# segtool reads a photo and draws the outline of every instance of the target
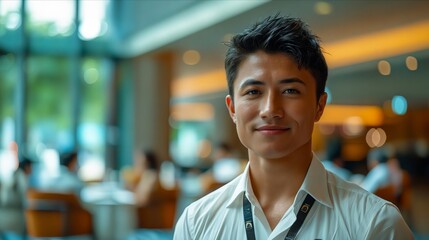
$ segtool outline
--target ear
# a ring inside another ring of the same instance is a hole
[[[316,112],[315,118],[315,122],[318,122],[320,119],[324,111],[326,105],[327,99],[327,94],[325,91],[320,97],[318,101]]]
[[[227,95],[225,99],[225,102],[231,118],[232,118],[232,119],[234,123],[236,122],[235,111],[234,103],[232,97],[229,95]]]

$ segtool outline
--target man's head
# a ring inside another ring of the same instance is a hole
[[[283,17],[276,15],[277,16],[267,18],[233,37],[230,43],[227,44],[229,48],[226,54],[225,63],[225,68],[227,77],[229,94],[233,99],[234,95],[234,82],[236,78],[239,67],[243,60],[250,54],[261,50],[267,53],[281,53],[287,55],[293,59],[300,68],[308,69],[316,81],[316,96],[318,100],[323,93],[328,73],[327,65],[320,46],[318,37],[312,34],[305,23],[298,19],[294,18]]]
[[[249,154],[267,159],[281,159],[294,153],[311,154],[311,139],[314,123],[318,121],[322,115],[325,107],[327,96],[324,90],[327,74],[327,67],[316,37],[309,32],[304,23],[297,19],[277,17],[268,18],[233,38],[225,60],[230,94],[225,99],[227,107],[231,117],[235,123],[239,139],[244,146],[249,149]]]
[[[371,170],[379,164],[385,163],[387,162],[389,158],[387,150],[383,148],[376,148],[372,149],[368,152],[367,161],[368,168]]]
[[[63,153],[60,157],[61,165],[62,165],[68,168],[72,172],[77,170],[78,162],[78,156],[77,152],[73,152],[75,151],[71,152]]]

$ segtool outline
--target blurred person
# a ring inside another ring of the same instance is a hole
[[[387,163],[389,158],[386,149],[380,148],[374,148],[369,151],[367,158],[367,165],[369,172],[364,178],[361,184],[360,183],[361,187],[370,192],[374,193],[378,189],[389,186],[392,182],[391,180],[389,168]]]
[[[80,194],[80,192],[84,186],[84,182],[80,178],[78,175],[79,164],[78,161],[78,153],[76,151],[64,153],[60,155],[60,162],[61,164],[59,174],[58,176],[53,178],[46,186],[46,190],[58,192],[66,192]]]
[[[233,37],[228,46],[225,62],[229,93],[226,98],[226,104],[237,131],[239,139],[248,150],[249,163],[242,175],[187,207],[176,225],[174,239],[265,239],[315,239],[413,239],[412,233],[404,221],[398,209],[392,204],[368,192],[356,185],[345,181],[326,170],[311,150],[313,126],[320,118],[326,105],[327,95],[324,91],[327,77],[327,66],[319,44],[319,40],[300,19],[277,16],[268,17]]]
[[[242,170],[241,168],[241,164],[239,159],[233,156],[233,152],[231,146],[224,142],[220,142],[217,146],[214,158],[213,170],[213,176],[215,181],[219,183],[226,183],[230,181],[236,177],[240,174]]]
[[[134,153],[134,163],[133,168],[126,167],[122,171],[122,176],[124,183],[125,187],[134,193],[135,202],[137,206],[141,207],[146,205],[150,202],[151,195],[154,190],[159,183],[159,174],[160,168],[157,156],[152,150],[143,150]]]
[[[4,240],[13,239],[23,239],[26,231],[25,211],[26,205],[26,193],[29,186],[30,185],[29,180],[32,173],[32,168],[33,162],[30,158],[23,156],[17,169],[13,172],[12,181],[7,184],[0,184],[0,189],[2,197],[0,200],[0,239]]]
[[[205,189],[204,194],[212,191],[232,180],[239,175],[242,171],[242,166],[241,161],[237,158],[233,156],[233,152],[231,146],[224,142],[219,142],[216,146],[213,156],[213,163],[212,167],[201,176],[204,188]]]
[[[335,138],[328,140],[328,142],[326,150],[326,154],[325,158],[322,162],[323,166],[324,164],[325,169],[335,174],[344,180],[349,180],[349,179],[352,175],[352,173],[348,170],[344,168],[344,164],[341,153],[342,153],[342,145],[343,147],[342,139],[338,137],[335,137]]]

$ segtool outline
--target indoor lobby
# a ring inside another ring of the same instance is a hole
[[[103,240],[142,239],[172,239],[175,225],[182,212],[192,202],[217,189],[241,173],[248,163],[247,150],[241,143],[225,103],[228,92],[224,63],[227,44],[235,34],[269,16],[278,14],[302,19],[320,39],[329,70],[326,86],[327,104],[322,117],[315,125],[312,135],[312,150],[322,162],[329,161],[332,143],[336,144],[340,167],[348,172],[347,180],[363,186],[364,179],[370,175],[371,151],[385,149],[388,156],[386,164],[392,184],[373,193],[396,204],[417,240],[429,239],[429,95],[429,0],[334,1],[304,0],[0,0],[0,240],[43,239],[96,239]],[[229,154],[219,157],[219,147],[226,145]],[[219,159],[234,159],[219,167]]]

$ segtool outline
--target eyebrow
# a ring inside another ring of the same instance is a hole
[[[253,79],[247,79],[240,84],[239,89],[242,89],[248,87],[246,86],[259,85],[265,85],[265,83],[259,80]],[[278,82],[281,84],[295,83],[299,83],[305,85],[306,85],[304,81],[298,78],[290,78],[286,79],[283,79]]]

